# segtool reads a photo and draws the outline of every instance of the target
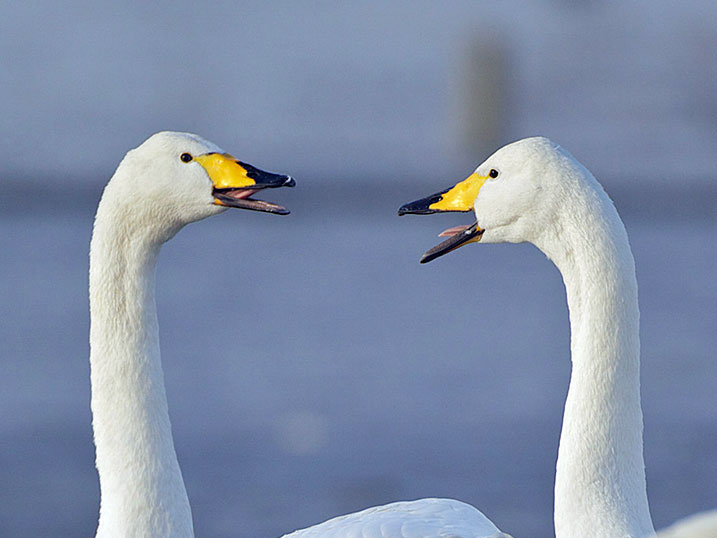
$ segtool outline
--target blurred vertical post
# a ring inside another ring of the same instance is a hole
[[[453,102],[451,108],[452,138],[457,139],[452,151],[457,152],[459,157],[476,164],[505,143],[509,120],[507,112],[510,95],[509,56],[503,39],[494,31],[474,31],[468,40],[468,46],[460,52],[459,71],[454,80]]]

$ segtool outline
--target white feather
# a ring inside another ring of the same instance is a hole
[[[712,510],[691,515],[676,522],[666,528],[660,530],[657,534],[657,538],[717,538],[717,510]]]
[[[315,526],[285,535],[283,538],[481,538],[500,538],[509,536],[502,533],[476,508],[456,500],[427,498],[414,501],[397,502],[334,518]]]

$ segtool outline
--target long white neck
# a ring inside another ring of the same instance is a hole
[[[157,318],[154,294],[154,276],[157,256],[164,236],[147,232],[140,226],[133,225],[132,207],[122,207],[108,186],[98,209],[90,252],[90,307],[91,313],[90,352],[92,395],[91,401],[97,466],[102,497],[97,538],[137,537],[190,538],[194,536],[190,507],[173,444],[160,356]]]
[[[647,502],[642,439],[643,426],[640,399],[639,360],[639,314],[634,261],[623,224],[610,200],[597,182],[590,176],[587,181],[580,180],[562,203],[563,209],[549,231],[536,243],[554,262],[563,275],[570,315],[572,372],[565,410],[557,463],[555,493],[555,529],[557,538],[594,537],[608,538],[653,536],[654,532]]]

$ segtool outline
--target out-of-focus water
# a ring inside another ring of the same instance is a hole
[[[562,409],[569,376],[569,328],[560,274],[539,251],[529,246],[469,246],[423,267],[417,261],[444,227],[469,221],[469,216],[393,217],[399,204],[429,193],[409,187],[388,192],[302,193],[301,187],[275,196],[295,211],[289,218],[233,211],[186,228],[164,248],[158,270],[158,299],[164,367],[176,445],[190,497],[198,537],[273,536],[377,503],[428,496],[452,496],[476,505],[505,530],[517,536],[552,536],[552,486]],[[89,408],[87,253],[94,207],[47,200],[33,208],[30,194],[13,205],[27,203],[25,211],[5,211],[0,218],[0,249],[3,261],[0,282],[0,535],[8,538],[93,536],[99,507]],[[660,527],[686,513],[717,506],[717,398],[715,248],[717,221],[709,209],[690,218],[677,218],[640,196],[615,197],[625,219],[637,262],[642,314],[643,396],[647,474],[654,521]],[[714,207],[714,196],[706,197],[701,208]]]
[[[4,78],[0,88],[0,137],[7,148],[0,163],[0,176],[52,176],[57,183],[111,174],[119,156],[158,129],[197,131],[250,163],[322,176],[356,170],[380,184],[387,175],[408,177],[423,174],[426,181],[452,164],[458,169],[509,140],[540,134],[564,144],[592,170],[602,176],[626,174],[648,186],[696,176],[707,180],[717,165],[717,62],[717,3],[713,0],[630,2],[536,0],[509,2],[406,0],[323,3],[320,8],[305,2],[219,1],[203,10],[190,0],[127,2],[119,10],[113,3],[9,2],[0,26],[0,70]],[[493,90],[479,91],[470,81],[484,81]]]
[[[324,178],[310,189],[300,176],[298,189],[276,194],[295,213],[286,218],[236,211],[189,227],[164,248],[158,271],[158,298],[166,380],[177,449],[192,504],[198,537],[270,537],[374,504],[426,496],[451,496],[473,503],[514,536],[551,537],[554,463],[569,372],[569,330],[560,274],[530,246],[470,246],[423,267],[417,261],[441,229],[468,220],[468,216],[394,217],[398,205],[448,185],[487,151],[511,139],[542,133],[567,146],[605,181],[626,221],[636,258],[641,293],[646,463],[652,511],[657,527],[700,509],[717,507],[717,370],[714,145],[717,135],[714,1],[648,3],[560,2],[491,3],[383,2],[334,3],[308,9],[304,3],[220,2],[211,10],[177,0],[123,5],[16,1],[0,21],[0,69],[8,82],[0,86],[5,151],[0,170],[0,537],[93,536],[99,502],[89,410],[87,255],[98,178],[110,175],[121,153],[161,127],[197,131],[256,165]],[[497,59],[497,100],[474,94],[470,81],[492,78],[481,62]],[[470,137],[474,112],[501,111],[482,137]],[[393,178],[414,178],[417,186],[388,186]]]

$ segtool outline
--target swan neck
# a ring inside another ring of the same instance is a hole
[[[152,233],[142,234],[106,191],[97,213],[90,251],[90,351],[93,427],[101,495],[98,537],[134,536],[192,538],[193,530],[190,508],[173,444],[160,356],[157,316],[154,293],[154,273],[161,242]]]
[[[596,181],[592,179],[573,193],[574,198],[567,203],[551,234],[541,247],[556,264],[563,276],[570,315],[572,372],[565,408],[556,472],[555,499],[556,538],[582,536],[618,536],[641,537],[654,535],[647,499],[642,440],[643,423],[640,399],[639,344],[639,313],[634,261],[624,226],[611,201]]]

